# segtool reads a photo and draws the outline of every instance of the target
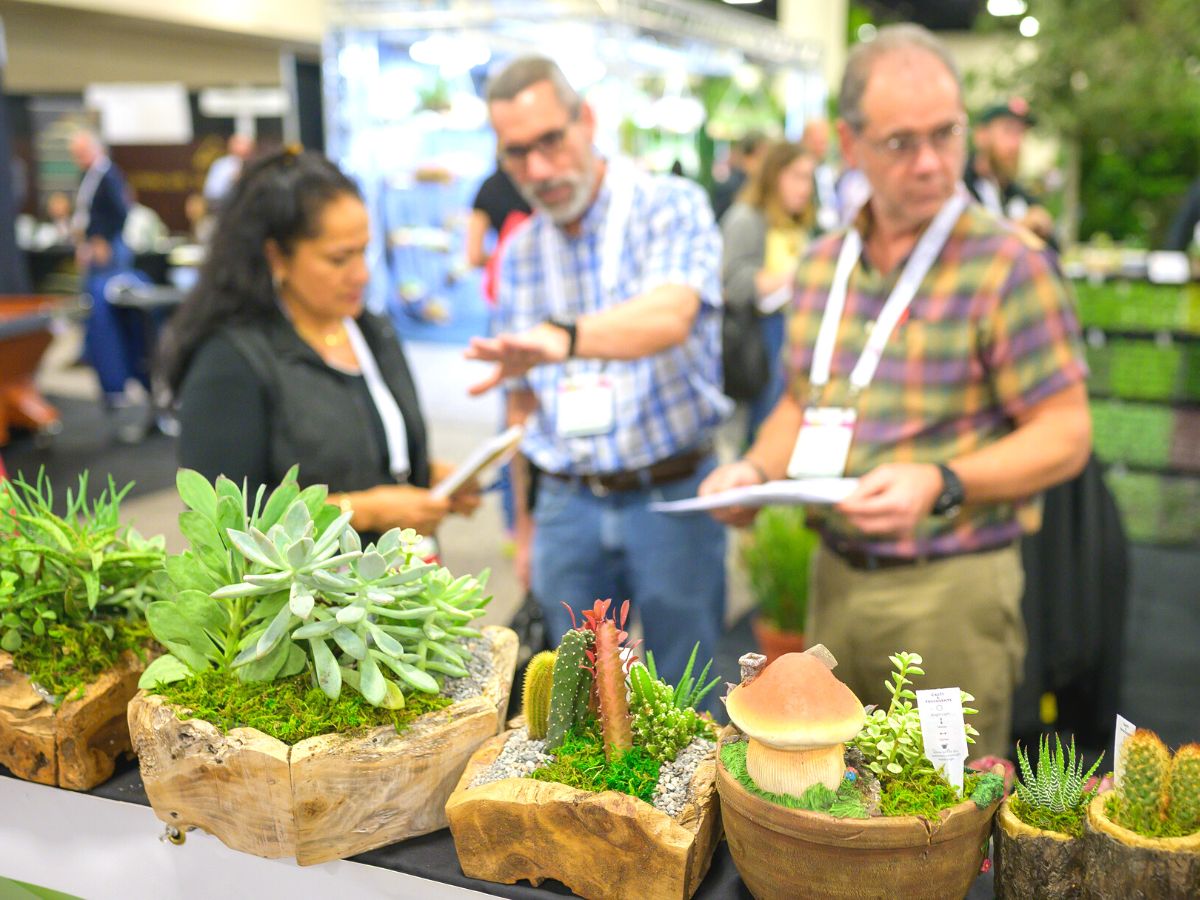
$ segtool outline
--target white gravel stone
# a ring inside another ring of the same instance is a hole
[[[659,779],[654,794],[653,806],[672,817],[679,816],[690,795],[692,779],[700,763],[713,752],[716,745],[714,741],[698,736],[677,755],[676,759],[661,766]]]
[[[501,751],[491,765],[477,775],[470,784],[469,788],[477,787],[507,778],[515,778],[526,777],[535,770],[550,762],[554,758],[545,753],[545,740],[531,740],[526,729],[519,729],[512,732]]]

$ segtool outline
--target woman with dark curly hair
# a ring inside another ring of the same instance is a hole
[[[399,525],[431,535],[447,512],[471,513],[480,501],[473,485],[449,500],[434,497],[427,488],[447,472],[429,461],[426,431],[415,388],[400,343],[389,321],[364,312],[363,295],[367,282],[368,215],[357,186],[327,159],[317,154],[288,150],[263,158],[245,169],[223,209],[197,284],[168,326],[162,346],[161,371],[178,404],[181,463],[212,478],[221,473],[240,483],[274,485],[297,463],[301,484],[326,483],[333,502],[354,513],[353,524],[360,531],[377,533]]]

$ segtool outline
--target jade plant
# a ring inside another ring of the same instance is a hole
[[[346,685],[373,706],[397,710],[405,705],[405,693],[437,694],[441,678],[466,676],[470,653],[463,642],[480,634],[468,624],[485,612],[484,579],[453,578],[447,570],[421,561],[414,552],[420,538],[413,530],[393,529],[365,548],[349,523],[351,516],[326,503],[324,486],[298,487],[295,467],[269,496],[261,486],[253,500],[231,480],[219,476],[214,485],[190,469],[178,472],[177,487],[187,509],[180,516],[180,529],[191,545],[182,554],[168,558],[165,566],[177,593],[173,600],[151,603],[146,614],[155,637],[171,651],[148,667],[140,686],[152,688],[212,671],[245,682],[267,682],[307,672],[327,697],[336,701]]]
[[[1105,811],[1119,825],[1146,837],[1176,837],[1200,832],[1200,744],[1188,744],[1179,748],[1173,756],[1154,731],[1139,729],[1125,742],[1123,750],[1123,773],[1117,788],[1109,797]]]
[[[163,538],[146,539],[120,522],[120,505],[133,484],[118,490],[112,479],[93,501],[88,500],[88,473],[80,475],[77,488],[66,492],[64,513],[54,512],[54,487],[42,471],[32,483],[21,477],[0,484],[0,648],[13,654],[15,666],[50,694],[54,703],[114,665],[124,649],[143,655],[150,638],[143,616],[148,603],[164,595],[161,571],[165,554]]]
[[[1082,756],[1077,758],[1073,737],[1068,749],[1064,750],[1061,739],[1055,736],[1055,747],[1051,745],[1049,736],[1043,735],[1040,740],[1036,771],[1032,768],[1026,751],[1018,745],[1017,754],[1021,776],[1015,785],[1016,796],[1011,803],[1013,813],[1028,825],[1081,838],[1088,804],[1098,791],[1099,782],[1088,788],[1088,783],[1099,766],[1104,754],[1084,773]]]

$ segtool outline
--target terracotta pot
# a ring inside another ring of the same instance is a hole
[[[1175,838],[1146,838],[1109,820],[1104,808],[1109,792],[1094,798],[1089,806],[1083,841],[1085,858],[1084,897],[1146,897],[1179,898],[1200,896],[1200,832],[1188,836]]]
[[[805,648],[805,635],[801,632],[784,631],[779,629],[763,616],[757,614],[752,621],[752,627],[755,639],[761,651],[767,658],[768,663],[787,653],[794,652],[802,652]]]
[[[735,865],[756,900],[835,900],[839,898],[895,898],[941,900],[964,897],[977,876],[986,852],[991,823],[999,802],[981,810],[969,799],[942,813],[939,822],[931,824],[916,816],[839,819],[828,814],[783,808],[745,791],[718,759],[717,782],[725,831]]]
[[[1017,817],[1011,808],[1011,798],[1006,798],[999,809],[994,827],[995,873],[995,896],[1001,900],[1026,900],[1033,897],[1074,898],[1081,897],[1084,874],[1083,841],[1064,834],[1030,826]]]

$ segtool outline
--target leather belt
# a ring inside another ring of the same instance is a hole
[[[544,472],[548,477],[577,484],[588,488],[595,497],[603,497],[610,493],[646,489],[686,478],[694,474],[702,462],[714,451],[710,442],[698,447],[666,458],[643,468],[609,473],[587,475]]]
[[[826,549],[835,555],[851,568],[860,571],[879,571],[913,566],[980,553],[998,551],[1011,545],[1006,544],[970,550],[959,553],[936,556],[924,555],[913,557],[882,556],[848,546],[840,547],[832,540],[823,537],[822,542]]]

